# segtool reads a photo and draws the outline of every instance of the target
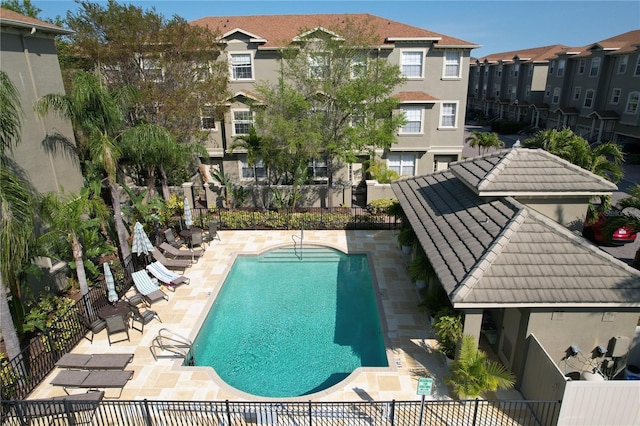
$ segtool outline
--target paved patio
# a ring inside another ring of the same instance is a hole
[[[153,400],[210,400],[267,401],[271,399],[247,394],[226,385],[210,367],[183,367],[181,360],[161,359],[155,361],[149,349],[153,339],[162,327],[194,340],[200,324],[208,312],[237,254],[259,252],[272,248],[292,245],[292,235],[299,235],[299,231],[219,231],[221,240],[212,242],[199,262],[185,271],[192,284],[179,286],[174,293],[169,291],[169,301],[155,302],[151,308],[159,313],[162,323],[155,320],[145,326],[143,333],[133,330],[128,331],[132,340],[108,345],[106,331],[99,332],[91,343],[85,339],[74,348],[73,353],[135,353],[134,359],[127,369],[135,371],[133,377],[123,389],[120,400],[148,399]],[[433,396],[427,399],[450,399],[444,380],[447,369],[440,354],[430,349],[435,344],[426,315],[418,310],[418,292],[406,273],[405,261],[397,244],[395,231],[304,231],[304,243],[329,246],[348,252],[368,252],[374,267],[374,277],[383,330],[386,337],[388,368],[362,368],[355,371],[344,381],[322,392],[295,398],[278,398],[278,400],[351,401],[371,400],[386,401],[394,400],[404,401],[421,399],[416,393],[418,377],[426,376],[434,378]],[[31,394],[29,398],[44,398],[64,395],[63,389],[49,384],[59,370],[55,369]],[[117,389],[107,390],[107,396],[117,395]],[[83,392],[79,388],[72,393]]]

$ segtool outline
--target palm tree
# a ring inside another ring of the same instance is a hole
[[[18,92],[8,76],[4,71],[0,71],[0,140],[0,294],[0,327],[3,333],[7,353],[10,359],[20,355],[20,345],[7,297],[7,284],[17,298],[18,294],[15,290],[19,289],[16,273],[29,257],[30,244],[33,240],[33,225],[34,221],[33,208],[34,201],[27,182],[11,171],[8,167],[10,162],[8,155],[14,145],[20,142],[21,132],[21,121],[22,111]]]
[[[458,358],[451,365],[451,375],[446,378],[447,383],[452,386],[454,391],[460,399],[471,399],[476,398],[488,391],[495,391],[498,389],[508,389],[512,388],[515,380],[513,374],[506,369],[503,365],[495,361],[489,360],[483,351],[478,349],[476,339],[470,335],[464,335],[462,339],[461,347]]]
[[[487,152],[490,148],[500,148],[505,146],[504,142],[499,139],[497,133],[493,132],[487,132],[473,131],[471,136],[467,137],[465,141],[473,148],[478,147],[478,154],[480,155]]]
[[[60,237],[67,240],[70,244],[76,268],[76,272],[81,294],[86,295],[89,290],[84,264],[84,257],[81,236],[84,230],[91,227],[100,227],[108,215],[108,209],[101,198],[94,196],[89,190],[82,188],[79,194],[51,193],[45,194],[40,206],[41,216],[50,229],[40,238],[53,246]]]
[[[51,110],[68,119],[73,123],[77,136],[78,144],[81,152],[85,152],[93,163],[100,164],[105,173],[111,196],[114,222],[123,259],[129,258],[130,254],[126,230],[122,217],[119,189],[117,182],[117,165],[122,153],[116,142],[115,138],[124,125],[124,118],[123,109],[130,103],[134,96],[132,89],[127,87],[111,92],[107,90],[99,75],[80,71],[74,78],[70,95],[52,94],[47,94],[38,101],[35,108],[39,114],[44,115]]]

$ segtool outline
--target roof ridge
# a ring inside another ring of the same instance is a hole
[[[482,279],[484,272],[488,270],[492,265],[496,258],[498,258],[502,251],[508,244],[513,236],[525,221],[529,214],[529,209],[511,197],[506,197],[504,201],[509,203],[515,208],[519,209],[518,213],[511,219],[485,253],[472,268],[473,272],[462,281],[453,292],[450,297],[451,301],[455,303],[456,299],[463,300],[468,294],[472,292],[475,284]]]
[[[501,173],[510,163],[515,154],[513,148],[508,150],[495,151],[498,152],[509,151],[501,157],[499,162],[493,167],[489,173],[487,173],[477,186],[478,191],[491,184],[494,180],[498,178]]]

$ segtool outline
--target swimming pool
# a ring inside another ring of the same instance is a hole
[[[238,256],[233,265],[194,341],[193,353],[196,366],[211,366],[222,380],[232,387],[250,394],[268,397],[291,397],[315,393],[337,384],[359,367],[387,367],[388,365],[368,260],[365,254],[348,254],[326,247],[304,247],[302,252],[287,248],[275,249],[258,256]]]

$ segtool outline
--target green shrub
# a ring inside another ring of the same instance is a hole
[[[452,359],[455,357],[456,345],[461,338],[463,333],[463,328],[461,314],[457,313],[449,308],[444,308],[437,312],[433,324],[433,328],[437,338],[440,350],[449,358]]]
[[[399,205],[399,202],[395,199],[377,199],[370,202],[367,207],[370,213],[376,215],[387,213],[390,208],[395,204]]]

